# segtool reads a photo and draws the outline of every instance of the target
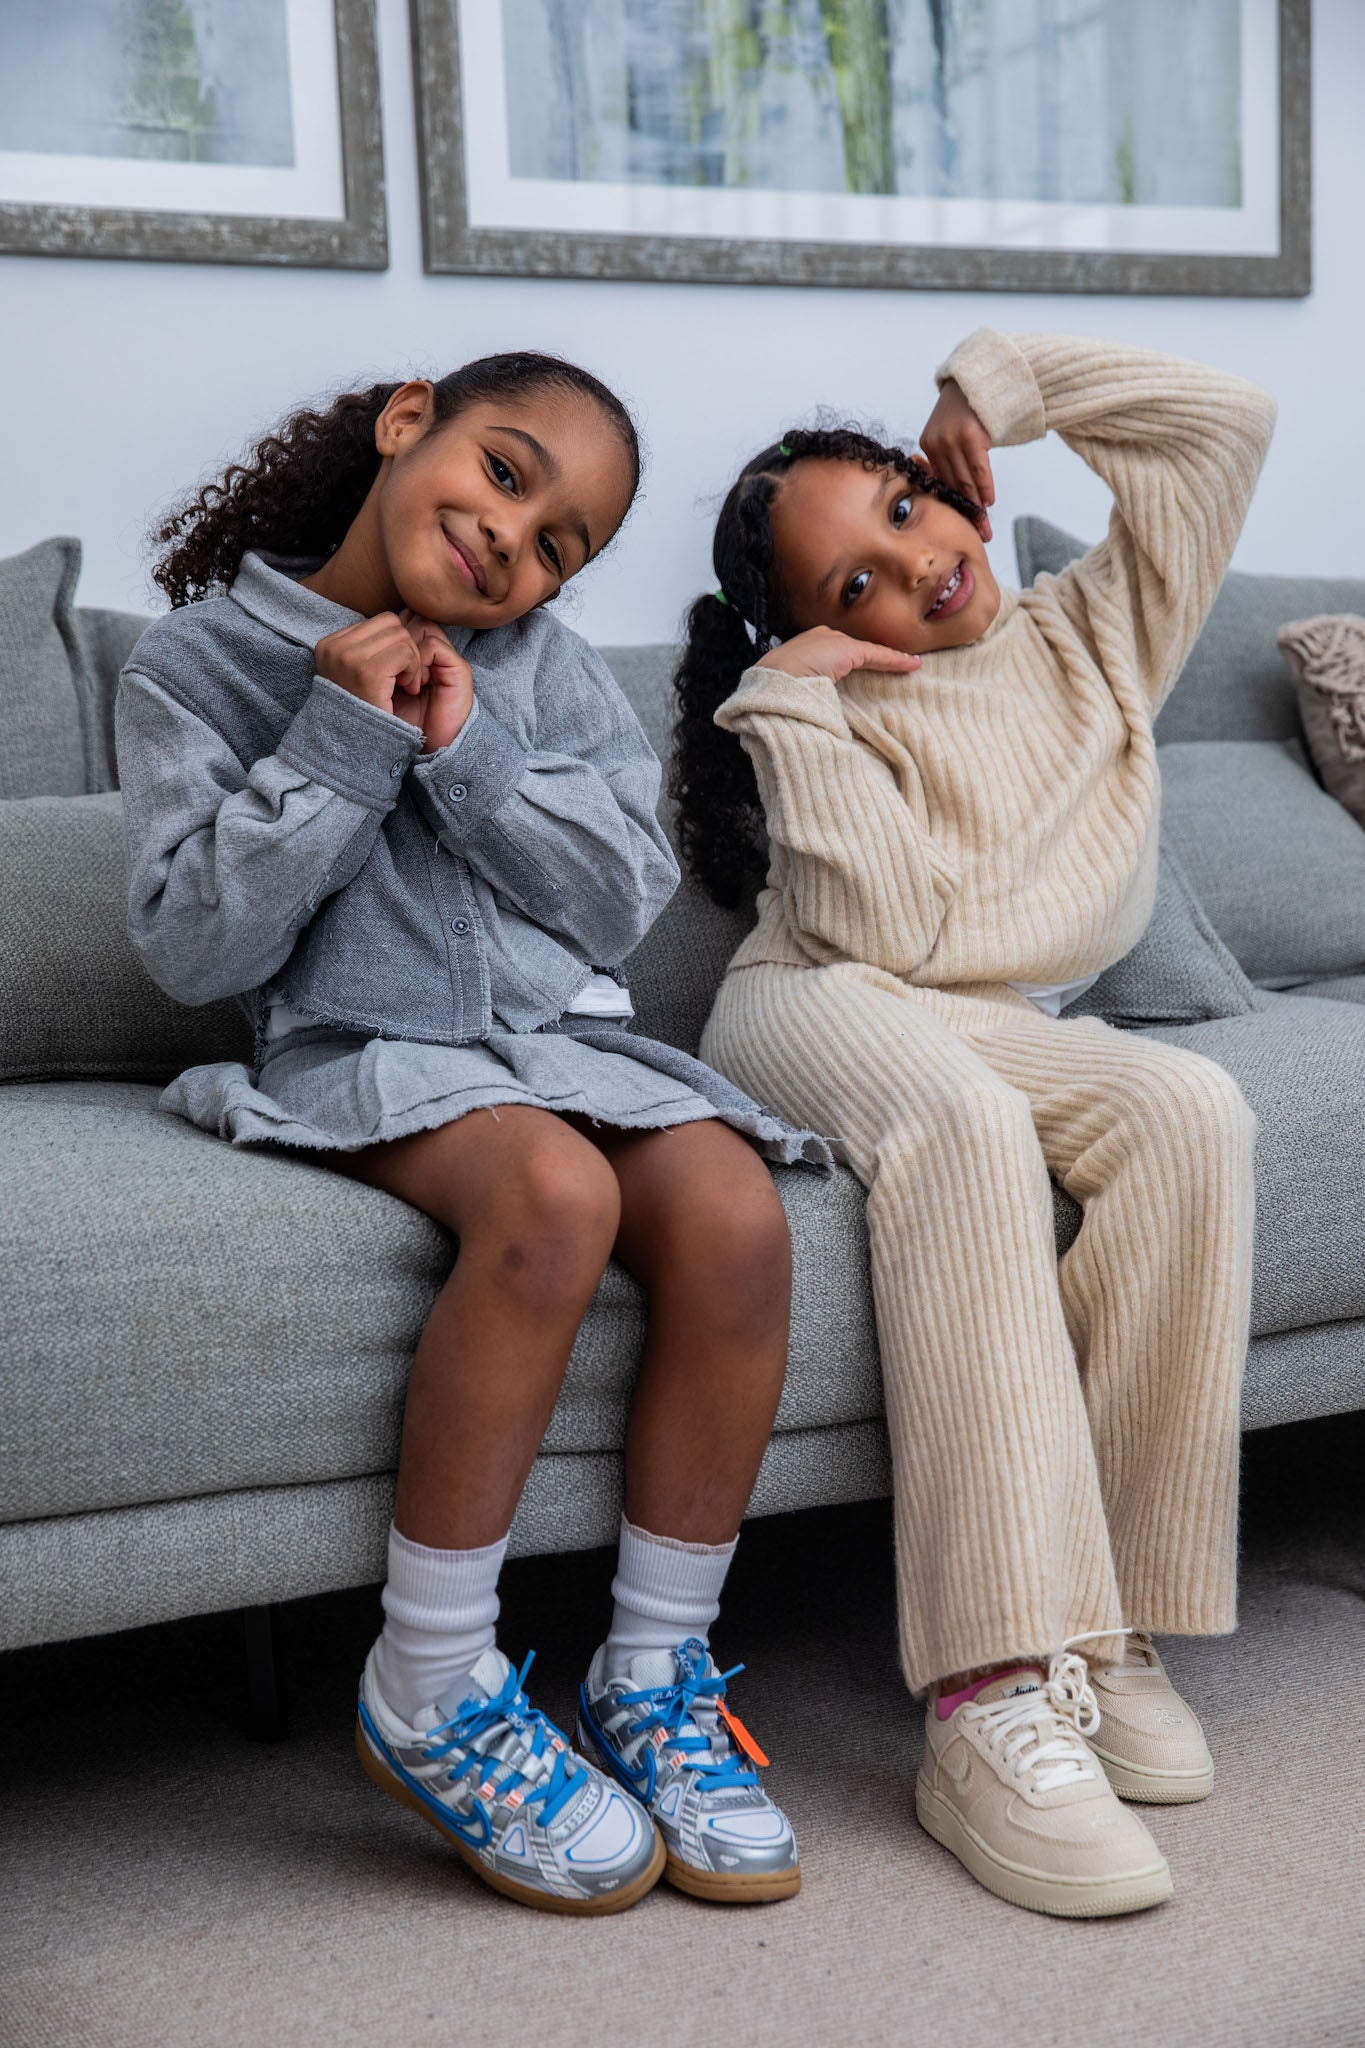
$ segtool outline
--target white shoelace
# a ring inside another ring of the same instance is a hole
[[[1082,1782],[1103,1775],[1083,1736],[1097,1732],[1101,1718],[1084,1657],[1075,1653],[1070,1645],[1092,1638],[1129,1632],[1114,1630],[1073,1637],[1050,1660],[1047,1679],[1038,1687],[982,1705],[974,1701],[963,1709],[963,1715],[981,1728],[989,1745],[1020,1782],[1031,1779],[1036,1790],[1044,1792],[1058,1785]]]

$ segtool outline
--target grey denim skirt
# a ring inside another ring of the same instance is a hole
[[[448,1045],[386,1038],[321,1026],[296,1029],[269,1047],[259,1068],[227,1062],[189,1068],[163,1091],[159,1106],[239,1145],[271,1143],[317,1150],[351,1150],[455,1121],[472,1110],[514,1104],[579,1115],[622,1130],[660,1129],[709,1118],[719,1119],[752,1139],[767,1161],[828,1170],[834,1162],[826,1140],[766,1112],[718,1073],[677,1049],[633,1031],[621,1020],[569,1016],[534,1033],[495,1032],[476,1044]]]

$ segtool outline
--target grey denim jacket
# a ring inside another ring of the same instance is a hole
[[[449,637],[474,668],[476,709],[453,744],[423,756],[420,731],[314,673],[315,643],[360,617],[294,580],[316,565],[248,554],[229,593],[157,619],[138,641],[119,679],[114,725],[128,855],[130,937],[150,974],[170,995],[191,1006],[236,995],[254,1024],[259,1059],[268,1004],[274,998],[320,1022],[390,1037],[445,1043],[475,1043],[495,1029],[529,1032],[560,1017],[597,969],[615,973],[675,891],[679,869],[655,815],[661,766],[607,666],[583,639],[542,611],[488,633],[454,628]]]

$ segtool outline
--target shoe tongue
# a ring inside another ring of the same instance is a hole
[[[494,1647],[483,1652],[469,1674],[457,1678],[442,1694],[435,1703],[437,1713],[445,1720],[453,1718],[465,1702],[472,1699],[477,1702],[491,1698],[501,1691],[511,1670],[509,1660]]]
[[[988,1704],[1042,1689],[1045,1676],[1039,1669],[1032,1667],[1021,1667],[995,1676],[974,1695],[977,1704]]]
[[[709,1653],[700,1639],[691,1638],[676,1648],[646,1650],[637,1654],[630,1662],[629,1675],[632,1685],[642,1689],[671,1685],[689,1674],[692,1669],[699,1668],[704,1674],[709,1664]]]

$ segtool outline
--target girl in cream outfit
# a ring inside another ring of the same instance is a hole
[[[755,928],[735,954],[703,1039],[702,1056],[784,1117],[829,1133],[865,1186],[895,1480],[900,1638],[906,1679],[929,1696],[919,1817],[987,1886],[1025,1906],[1087,1916],[1156,1903],[1172,1889],[1164,1858],[1119,1795],[1164,1803],[1204,1797],[1214,1773],[1198,1722],[1172,1686],[1148,1637],[1234,1628],[1239,1410],[1251,1281],[1253,1117],[1230,1077],[1206,1059],[1066,1013],[1066,1004],[1142,935],[1155,894],[1159,783],[1152,725],[1217,592],[1266,451],[1275,408],[1254,385],[1193,363],[1118,344],[979,331],[939,369],[940,399],[922,435],[925,463],[850,431],[792,432],[746,467],[721,512],[714,551],[721,589],[694,605],[678,683],[682,720],[675,780],[690,864],[720,900],[737,900],[757,827],[770,861]],[[1107,482],[1116,500],[1107,538],[1080,562],[1022,594],[997,588],[988,561],[991,447],[1037,440],[1053,429]],[[1057,1262],[1049,1175],[1083,1206],[1081,1233]]]

